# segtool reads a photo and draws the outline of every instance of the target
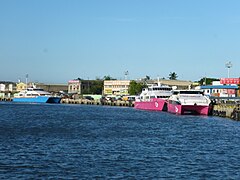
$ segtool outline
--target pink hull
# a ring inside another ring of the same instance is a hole
[[[169,104],[168,102],[168,112],[172,113],[181,114],[181,115],[184,114],[190,114],[188,113],[193,114],[191,113],[195,114],[204,115],[209,115],[210,109],[211,111],[211,106],[206,106],[190,105],[185,105]]]
[[[135,102],[134,107],[134,108],[143,110],[147,110],[162,111],[164,110],[164,105],[166,104],[166,100],[158,98],[154,98],[149,101]]]

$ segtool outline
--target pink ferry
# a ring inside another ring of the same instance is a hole
[[[164,111],[167,111],[167,99],[170,97],[172,88],[168,86],[159,85],[161,84],[159,82],[158,85],[152,85],[147,88],[144,88],[141,93],[139,97],[137,97],[135,101],[134,108],[144,110]]]
[[[172,94],[168,100],[168,112],[172,113],[181,114],[192,114],[205,115],[209,115],[210,112],[212,107],[211,105],[211,101],[208,97],[203,94],[203,91],[197,90],[174,90],[172,93]]]

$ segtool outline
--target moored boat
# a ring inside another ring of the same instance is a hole
[[[141,93],[140,96],[137,97],[134,104],[134,108],[138,109],[147,110],[163,111],[167,111],[167,99],[171,94],[172,87],[161,85],[158,82],[158,85],[152,85],[147,88],[144,88]]]
[[[210,112],[212,107],[211,105],[211,101],[208,97],[204,95],[203,91],[199,90],[174,90],[172,94],[168,100],[168,112],[172,113],[181,114],[192,114],[205,115],[209,115]]]
[[[14,94],[13,102],[20,102],[37,103],[60,103],[61,99],[60,97],[56,97],[51,95],[52,94],[48,92],[43,90],[44,89],[36,88],[27,88],[27,89],[20,92],[15,95]]]

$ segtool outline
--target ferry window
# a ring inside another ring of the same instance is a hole
[[[33,90],[40,91],[45,91],[43,89],[37,88],[39,89],[35,89]]]
[[[199,91],[180,91],[180,94],[201,94],[201,92]]]
[[[168,98],[170,96],[162,96],[162,98]]]

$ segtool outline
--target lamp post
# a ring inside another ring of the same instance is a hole
[[[26,90],[28,87],[28,74],[26,74]]]
[[[126,81],[128,78],[129,72],[127,71],[124,72],[125,78]]]
[[[232,65],[231,61],[228,61],[225,65],[228,70],[228,79],[230,76],[230,69],[232,66]]]

